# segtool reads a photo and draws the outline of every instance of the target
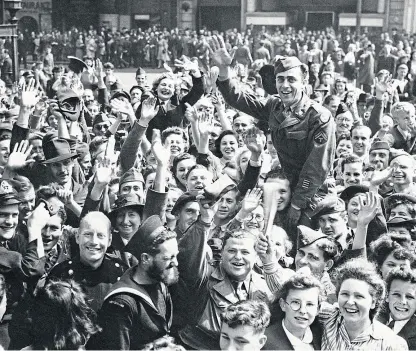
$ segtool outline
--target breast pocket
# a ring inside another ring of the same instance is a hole
[[[288,154],[292,157],[296,159],[295,162],[303,162],[306,157],[307,152],[306,147],[307,149],[307,143],[308,131],[298,130],[296,131],[286,131],[287,144],[286,142]]]

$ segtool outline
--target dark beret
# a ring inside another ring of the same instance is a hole
[[[184,205],[185,205],[190,202],[197,202],[196,197],[195,195],[188,192],[185,192],[179,197],[171,211],[172,215],[176,215],[180,212]]]
[[[365,193],[369,192],[369,187],[365,185],[351,185],[353,186],[349,186],[342,191],[340,195],[340,199],[347,203],[354,197],[358,194]]]

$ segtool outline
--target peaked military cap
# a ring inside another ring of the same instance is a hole
[[[0,183],[0,206],[5,206],[18,204],[21,202],[18,197],[17,193],[10,183],[3,179]]]

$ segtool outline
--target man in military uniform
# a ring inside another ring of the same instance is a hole
[[[96,311],[100,308],[102,303],[112,284],[116,283],[121,277],[126,269],[125,264],[120,260],[106,254],[107,249],[111,242],[111,224],[109,219],[101,212],[89,212],[81,221],[76,238],[79,248],[80,254],[59,264],[53,268],[47,279],[72,279],[81,284],[86,291],[88,300],[90,301],[90,307]]]
[[[173,308],[171,298],[167,286],[174,284],[178,281],[178,263],[177,259],[178,249],[176,238],[176,233],[165,228],[159,216],[154,215],[144,221],[139,229],[126,246],[125,251],[132,253],[139,261],[138,265],[127,271],[118,283],[114,285],[106,297],[98,316],[98,322],[103,331],[93,336],[88,343],[88,349],[95,349],[114,350],[143,349],[146,344],[169,334],[172,323],[172,314]]]
[[[308,68],[295,57],[284,57],[276,62],[274,72],[276,76],[276,87],[279,96],[273,96],[265,102],[246,92],[240,90],[237,84],[230,79],[230,66],[232,59],[225,48],[224,42],[221,37],[215,36],[211,44],[212,63],[220,68],[218,87],[228,104],[262,121],[268,122],[271,133],[272,140],[282,166],[289,179],[292,189],[292,194],[291,206],[288,212],[289,222],[292,228],[296,227],[302,212],[306,207],[308,203],[322,185],[327,177],[333,164],[336,141],[335,136],[335,124],[331,117],[331,113],[325,108],[311,100],[305,93],[305,88],[308,82]]]

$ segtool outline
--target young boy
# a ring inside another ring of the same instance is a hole
[[[220,350],[244,350],[257,351],[261,349],[266,342],[267,338],[264,333],[266,328],[269,324],[270,320],[270,310],[264,302],[253,300],[245,300],[228,306],[221,316],[222,323],[221,327],[220,346]]]

